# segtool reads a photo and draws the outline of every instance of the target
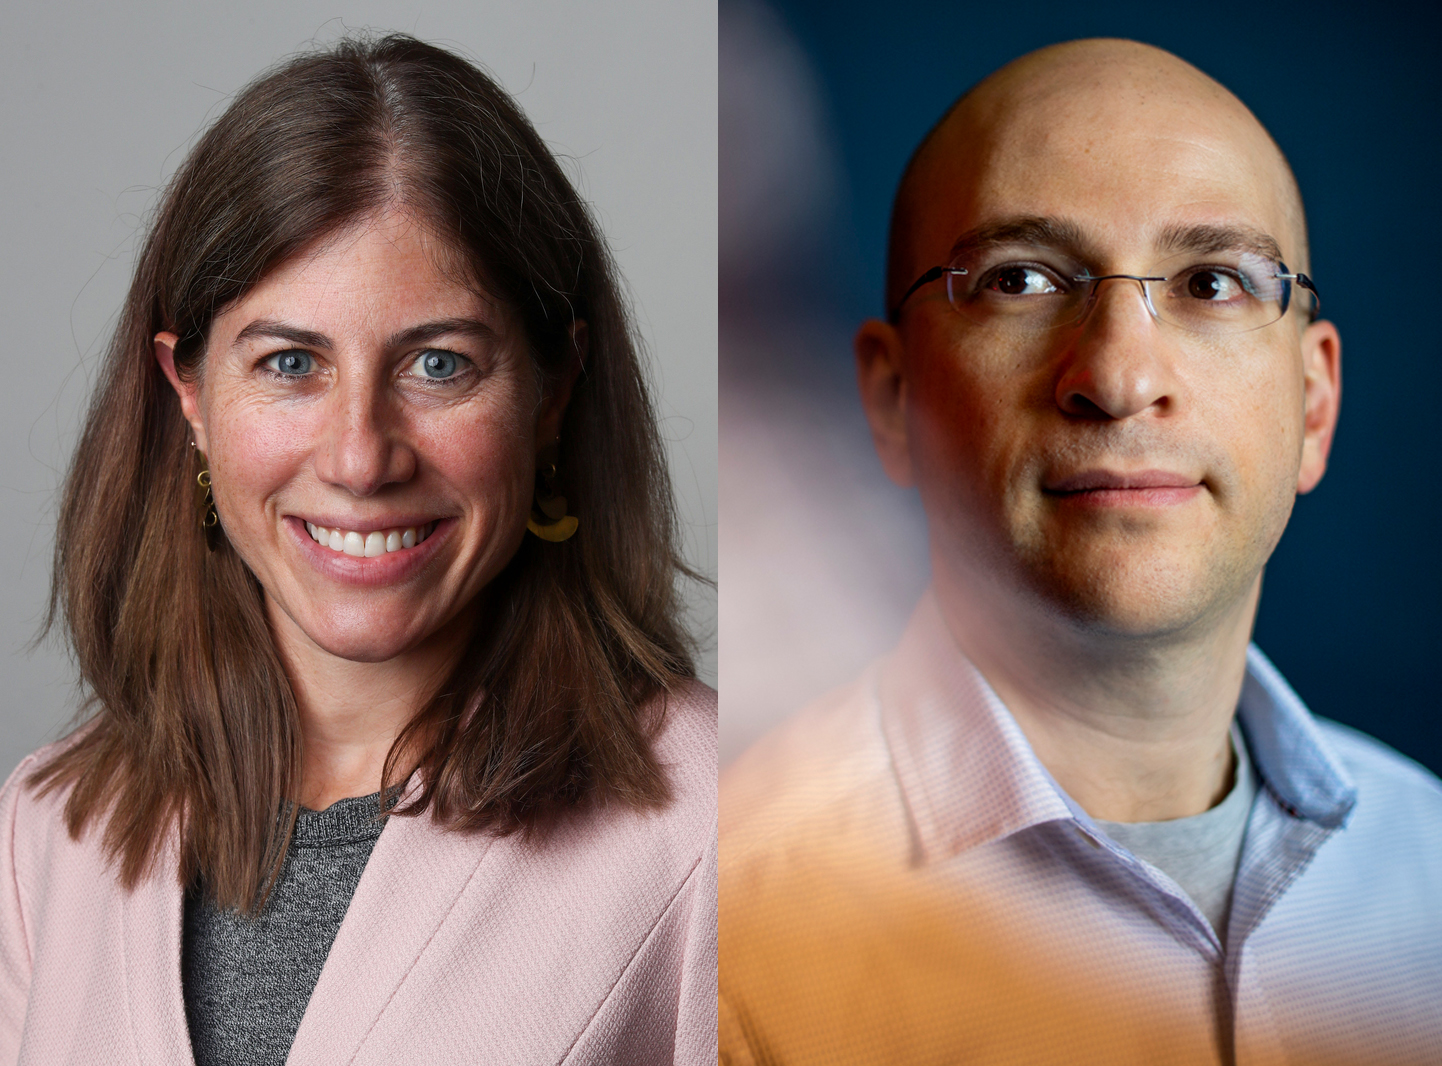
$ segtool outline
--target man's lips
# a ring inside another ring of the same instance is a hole
[[[1092,469],[1061,477],[1047,479],[1043,486],[1044,494],[1080,504],[1095,506],[1166,506],[1186,502],[1201,492],[1203,483],[1196,477],[1165,470],[1119,471]]]

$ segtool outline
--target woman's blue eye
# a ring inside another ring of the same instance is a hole
[[[418,357],[415,364],[424,376],[434,379],[445,379],[454,376],[460,368],[458,356],[448,351],[435,349],[422,352]]]
[[[278,372],[286,375],[299,376],[310,372],[313,365],[313,358],[308,352],[296,350],[277,353],[266,360],[267,365]]]

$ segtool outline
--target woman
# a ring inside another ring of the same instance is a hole
[[[298,58],[249,86],[202,139],[164,194],[63,491],[51,613],[64,624],[90,695],[88,719],[68,737],[22,762],[0,800],[0,1062],[626,1062],[715,1061],[715,695],[695,682],[674,585],[682,566],[660,447],[610,260],[585,208],[513,101],[479,71],[449,53],[399,35]]]

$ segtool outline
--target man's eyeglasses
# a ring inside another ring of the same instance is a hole
[[[1155,319],[1201,334],[1232,334],[1256,330],[1282,318],[1293,299],[1293,285],[1307,293],[1309,317],[1315,318],[1320,302],[1316,287],[1307,274],[1290,272],[1284,263],[1243,249],[1181,254],[1161,261],[1146,275],[1115,274],[1094,275],[1050,249],[1021,249],[1011,244],[1001,249],[981,248],[960,255],[948,265],[933,267],[917,280],[890,311],[889,320],[897,324],[903,306],[918,289],[944,277],[948,301],[957,312],[981,325],[1029,332],[1060,328],[1082,321],[1096,301],[1099,283],[1109,280],[1131,280],[1140,284],[1147,309]]]

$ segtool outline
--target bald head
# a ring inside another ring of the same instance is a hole
[[[918,147],[902,176],[893,207],[888,260],[887,307],[894,306],[917,275],[945,260],[944,249],[975,218],[978,207],[1012,203],[1018,216],[1046,216],[1048,202],[1075,202],[1077,195],[1095,189],[1097,205],[1117,205],[1116,217],[1092,219],[1093,223],[1119,227],[1179,221],[1141,217],[1158,210],[1164,197],[1133,197],[1129,193],[1140,184],[1172,191],[1179,210],[1202,216],[1213,206],[1219,214],[1245,201],[1251,218],[1236,220],[1274,235],[1290,267],[1307,270],[1307,239],[1300,194],[1287,161],[1269,134],[1240,100],[1214,80],[1165,50],[1127,40],[1093,39],[1050,46],[1017,59],[982,81],[954,104]]]

